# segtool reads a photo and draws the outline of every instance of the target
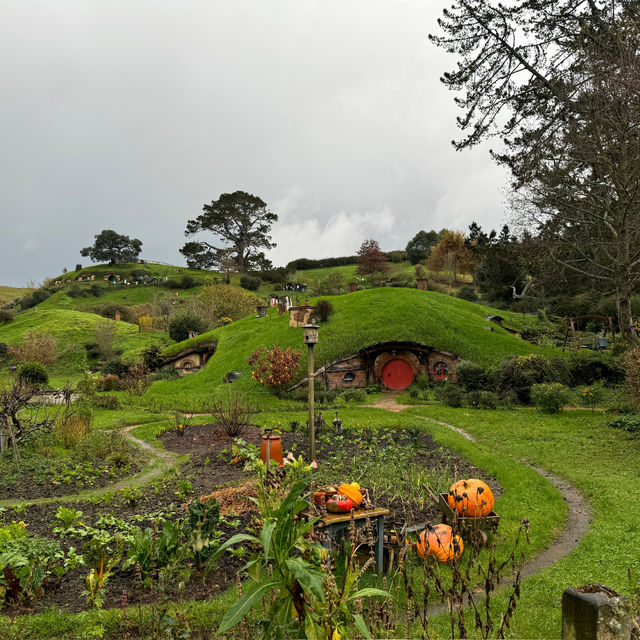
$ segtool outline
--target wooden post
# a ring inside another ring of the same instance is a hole
[[[308,370],[308,383],[309,389],[308,393],[309,411],[309,461],[315,461],[315,430],[314,407],[315,377],[314,379],[314,343],[308,343],[308,359],[309,363]]]

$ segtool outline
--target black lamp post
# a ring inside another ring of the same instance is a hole
[[[308,324],[303,326],[304,343],[308,345],[308,392],[309,414],[309,454],[311,462],[315,460],[315,430],[314,407],[314,388],[315,384],[314,371],[314,346],[318,341],[318,326],[313,324]]]

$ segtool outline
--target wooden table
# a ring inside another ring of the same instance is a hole
[[[367,517],[371,522],[375,534],[374,552],[374,557],[378,573],[382,575],[383,567],[383,546],[384,516],[390,513],[389,509],[381,508],[374,508],[372,509],[355,509],[353,512],[353,517],[357,526],[363,522]],[[321,543],[324,547],[330,549],[335,538],[343,535],[349,528],[351,521],[351,513],[327,513],[327,515],[320,518],[315,526],[320,529],[327,529],[327,539]],[[313,518],[313,514],[309,512],[306,515]]]

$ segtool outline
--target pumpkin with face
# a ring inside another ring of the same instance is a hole
[[[447,500],[449,506],[453,511],[457,511],[458,515],[464,517],[484,517],[488,515],[492,512],[494,505],[494,497],[489,485],[478,479],[467,479],[458,481],[452,485],[448,493]]]
[[[443,563],[447,563],[461,555],[464,549],[462,538],[458,535],[454,535],[451,527],[444,524],[439,524],[428,528],[420,534],[416,548],[418,555],[422,558],[426,556],[433,556]]]

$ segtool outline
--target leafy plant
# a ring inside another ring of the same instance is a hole
[[[540,410],[546,413],[555,413],[561,410],[568,403],[570,396],[569,390],[563,385],[559,383],[550,383],[546,384],[539,384],[533,385],[531,392],[532,400]]]
[[[91,569],[85,580],[86,589],[83,593],[87,599],[87,603],[96,608],[101,608],[104,603],[104,589],[114,569],[120,562],[124,549],[124,537],[118,533],[114,537],[114,551],[108,546],[109,538],[102,535],[95,535],[92,540],[84,544],[82,548],[84,561]]]
[[[18,379],[30,384],[38,386],[48,384],[49,378],[45,366],[38,362],[28,362],[21,365],[18,369]]]
[[[252,368],[252,378],[261,384],[271,388],[279,395],[284,385],[293,379],[299,367],[300,351],[288,347],[284,349],[278,345],[274,345],[267,347],[259,347],[248,359],[249,364]]]

